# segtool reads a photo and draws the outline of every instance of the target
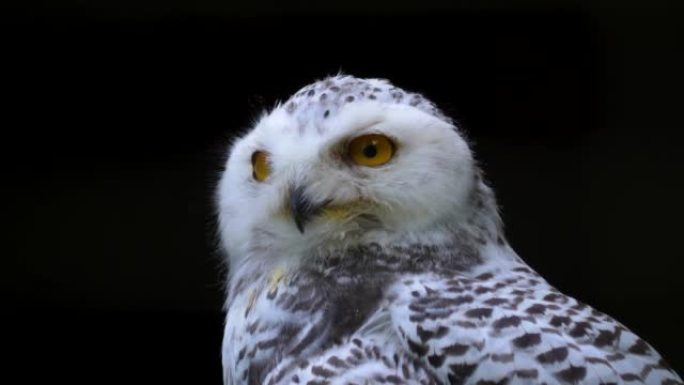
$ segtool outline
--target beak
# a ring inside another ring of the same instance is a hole
[[[305,225],[327,205],[329,201],[316,204],[311,201],[304,193],[304,188],[300,186],[297,186],[291,189],[289,206],[292,217],[298,230],[302,233],[304,232]]]

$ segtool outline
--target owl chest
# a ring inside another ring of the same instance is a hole
[[[324,315],[324,295],[318,290],[311,290],[305,286],[294,286],[288,282],[280,282],[273,284],[265,283],[257,283],[237,295],[229,305],[226,321],[223,349],[223,358],[226,377],[231,378],[234,384],[260,382],[275,363],[290,355],[300,355],[313,349],[325,340],[326,322]]]
[[[281,280],[276,284],[255,285],[234,298],[228,309],[224,342],[224,366],[229,367],[229,373],[236,383],[248,383],[255,380],[259,383],[273,366],[286,357],[302,358],[317,351],[332,346],[358,330],[376,309],[383,293],[380,288],[363,285],[339,286],[306,277],[292,277]]]

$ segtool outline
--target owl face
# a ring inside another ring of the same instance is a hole
[[[221,238],[231,258],[267,251],[283,255],[299,255],[315,248],[354,244],[377,233],[417,231],[424,228],[462,219],[467,209],[468,195],[473,185],[474,169],[470,150],[453,125],[440,116],[408,103],[399,103],[391,97],[360,98],[358,92],[353,101],[343,94],[337,98],[347,102],[325,106],[319,102],[298,110],[292,108],[292,100],[263,116],[249,133],[234,143],[218,191],[218,203]]]

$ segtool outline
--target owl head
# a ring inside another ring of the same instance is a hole
[[[294,258],[320,248],[344,247],[378,237],[427,231],[436,227],[456,224],[466,219],[470,209],[471,195],[477,174],[471,151],[455,125],[430,102],[418,94],[404,91],[381,79],[363,79],[339,75],[308,85],[261,117],[250,131],[233,143],[217,193],[219,225],[221,240],[233,263],[251,255],[272,255],[281,258]]]

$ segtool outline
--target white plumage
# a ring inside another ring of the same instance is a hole
[[[457,384],[568,383],[601,384],[616,383],[681,384],[681,380],[649,345],[610,317],[557,291],[523,262],[505,241],[494,195],[484,181],[467,144],[453,122],[422,96],[402,90],[383,80],[337,76],[312,83],[262,117],[252,130],[233,144],[217,194],[221,240],[228,257],[229,268],[226,324],[223,348],[224,383],[229,384],[343,384],[386,383],[409,384]]]

